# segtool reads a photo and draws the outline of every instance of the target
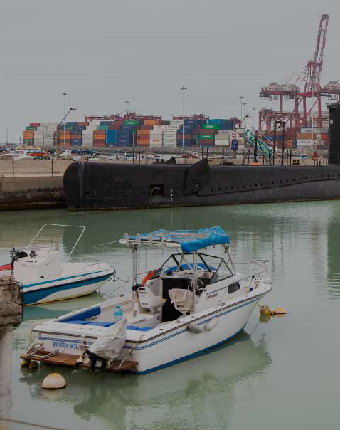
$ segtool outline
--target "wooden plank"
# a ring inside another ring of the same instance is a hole
[[[58,353],[50,357],[44,358],[48,353],[47,351],[39,350],[33,355],[21,355],[21,358],[29,360],[41,362],[49,364],[58,365],[63,365],[71,367],[75,367],[78,366],[82,368],[90,369],[91,366],[89,362],[87,363],[77,363],[78,356],[70,355],[72,354]],[[117,360],[112,363],[110,367],[109,367],[104,370],[111,372],[122,372],[136,369],[138,364],[137,362],[127,361],[126,359],[121,365],[121,361]],[[100,369],[99,367],[95,369]]]

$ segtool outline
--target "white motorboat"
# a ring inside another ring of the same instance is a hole
[[[249,318],[252,311],[261,298],[271,290],[264,261],[252,262],[249,275],[237,273],[229,253],[230,238],[219,226],[195,231],[159,231],[133,236],[126,234],[120,243],[131,247],[133,259],[132,295],[118,297],[79,311],[73,312],[34,327],[32,333],[35,338],[22,357],[28,360],[39,361],[58,365],[62,364],[77,367],[104,367],[109,371],[130,371],[140,373],[150,372],[195,356],[233,337],[243,329]],[[137,277],[137,250],[142,245],[151,246],[180,248],[179,252],[173,253],[158,269],[151,271],[139,283]],[[206,247],[222,245],[225,254],[221,256],[209,255],[200,251]]]
[[[23,300],[23,305],[29,305],[73,298],[90,294],[97,290],[115,274],[115,269],[106,263],[80,262],[70,262],[70,258],[73,253],[85,230],[85,226],[75,226],[55,224],[44,224],[29,244],[24,248],[19,250],[13,249],[11,252],[11,263],[0,267],[0,274],[10,270],[16,280],[22,284]],[[66,228],[71,227],[80,228],[80,233],[73,247],[67,257],[65,262],[62,261],[62,252],[50,246],[36,246],[35,243],[45,228],[50,226]]]

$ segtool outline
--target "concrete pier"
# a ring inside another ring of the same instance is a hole
[[[0,177],[0,210],[16,210],[25,209],[48,208],[61,208],[66,206],[63,189],[63,180],[62,176],[38,176],[6,177]]]
[[[12,336],[13,328],[19,325],[22,320],[22,295],[20,285],[16,282],[12,276],[0,276],[0,429],[10,429],[9,421],[12,407],[11,388],[11,373],[12,351]]]

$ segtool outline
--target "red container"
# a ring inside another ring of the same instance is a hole
[[[195,137],[192,135],[188,134],[184,134],[184,139],[192,139]],[[183,134],[179,133],[177,133],[176,138],[179,140],[183,139]]]
[[[29,126],[32,127],[39,127],[40,125],[40,123],[30,123]]]
[[[214,139],[200,139],[199,141],[198,139],[199,146],[214,146]]]
[[[153,125],[140,125],[140,130],[151,130],[153,129]]]
[[[101,139],[100,140],[96,139],[94,139],[93,142],[93,146],[96,147],[105,147],[106,145],[106,141]]]
[[[109,130],[120,130],[121,126],[121,125],[116,123],[112,123],[109,127]]]

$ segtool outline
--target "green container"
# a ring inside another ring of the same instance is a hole
[[[36,127],[27,126],[26,129],[27,130],[35,130],[38,128]]]
[[[23,143],[26,144],[33,144],[34,140],[32,139],[23,139]]]
[[[125,120],[124,123],[124,125],[139,125],[139,121],[135,120]]]
[[[208,134],[206,134],[202,135],[202,134],[198,137],[201,139],[214,139],[214,135]]]
[[[103,125],[99,125],[97,129],[100,130],[108,130],[109,129],[109,125],[105,124]]]
[[[74,129],[74,125],[65,125],[65,130],[70,130]],[[62,126],[62,130],[64,128],[63,124]]]
[[[217,124],[206,124],[208,123],[202,125],[202,129],[210,129],[219,130],[220,128],[221,127]]]

